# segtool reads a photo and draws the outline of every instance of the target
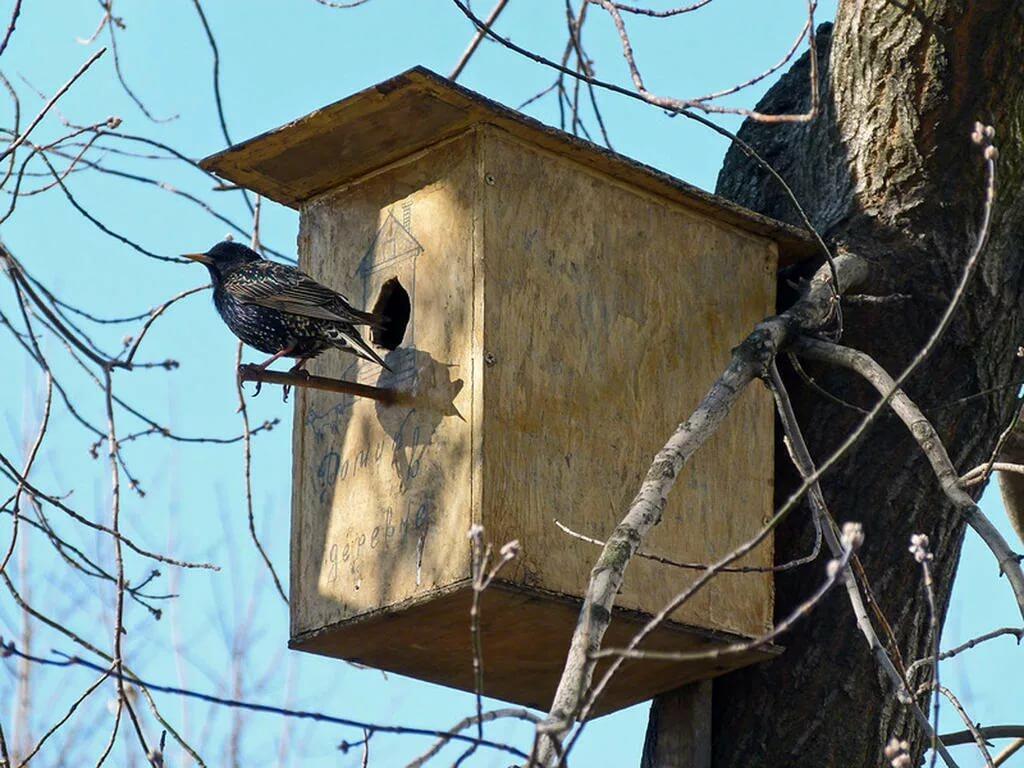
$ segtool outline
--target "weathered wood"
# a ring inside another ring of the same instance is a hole
[[[498,542],[517,537],[525,548],[513,572],[517,583],[537,582],[558,593],[581,596],[600,549],[557,532],[552,517],[581,533],[606,539],[639,488],[647,464],[676,426],[679,414],[691,412],[728,361],[735,338],[773,310],[775,259],[772,244],[621,185],[491,128],[483,131],[483,169],[490,181],[483,190],[485,348],[495,363],[484,368],[483,434],[492,436],[485,453],[483,496],[493,514],[488,533]],[[712,562],[756,532],[771,504],[772,471],[764,456],[771,451],[773,418],[767,392],[746,392],[727,425],[699,454],[644,548],[651,553],[693,562]],[[748,635],[763,633],[771,624],[771,575],[726,574],[673,615],[677,621]],[[667,602],[698,576],[645,559],[632,564],[615,605],[651,612]],[[771,562],[770,544],[739,564],[767,566]]]
[[[784,265],[816,254],[816,246],[803,229],[786,225],[736,205],[653,168],[562,131],[550,128],[526,115],[503,106],[422,67],[415,67],[393,78],[201,161],[202,167],[280,203],[297,208],[315,196],[355,180],[481,123],[488,123],[564,157],[571,158],[624,183],[670,199],[687,208],[778,241],[781,261]]]
[[[468,615],[470,567],[467,529],[480,523],[494,544],[518,538],[522,551],[483,599],[484,684],[487,694],[546,709],[556,688],[597,547],[558,530],[554,518],[583,534],[606,539],[634,494],[644,468],[682,414],[695,405],[730,358],[732,342],[773,310],[779,246],[790,247],[790,234],[710,201],[706,206],[644,170],[472,103],[473,120],[440,126],[428,116],[430,99],[460,95],[420,76],[381,95],[366,94],[219,158],[215,167],[246,184],[251,168],[282,184],[306,184],[312,197],[301,197],[300,256],[303,269],[368,308],[386,282],[396,278],[409,297],[410,316],[403,344],[385,356],[392,373],[334,351],[310,362],[313,375],[406,393],[415,403],[384,407],[367,400],[303,388],[296,397],[292,536],[291,645],[467,689],[473,685]],[[736,403],[731,420],[686,470],[657,530],[644,546],[653,553],[690,562],[712,562],[752,536],[770,512],[772,492],[772,406],[766,393],[752,388]],[[725,574],[674,614],[644,647],[683,650],[706,648],[761,634],[772,626],[773,576],[764,571]],[[769,650],[684,664],[629,662],[595,708],[598,715],[772,655]],[[643,618],[658,610],[698,575],[650,560],[633,563],[617,603],[610,642],[625,642]],[[773,562],[770,538],[738,564],[766,568]]]
[[[702,681],[658,696],[652,702],[640,768],[711,768],[711,721],[712,681]]]
[[[329,626],[290,641],[291,648],[350,660],[464,690],[473,690],[472,652],[468,620],[472,592],[465,583],[358,617],[344,626]],[[484,693],[492,697],[513,699],[520,704],[542,710],[550,704],[579,609],[579,602],[498,582],[484,593],[481,604],[481,633],[483,641]],[[644,701],[655,692],[678,687],[706,677],[708,672],[705,662],[648,661],[625,664],[594,712],[595,717]],[[671,625],[647,644],[651,650],[708,650],[736,636]],[[640,613],[620,611],[608,632],[609,643],[624,645],[643,623]],[[777,648],[725,659],[720,672],[773,657],[779,652]],[[607,662],[597,665],[602,672]]]
[[[416,402],[414,397],[408,393],[399,390],[382,388],[339,379],[331,379],[312,375],[292,374],[266,369],[262,369],[254,365],[244,365],[239,367],[238,376],[241,382],[271,383],[289,387],[306,387],[323,391],[366,398],[388,405],[411,405]]]
[[[473,447],[473,401],[480,396],[474,373],[480,365],[480,342],[472,323],[474,289],[472,204],[476,174],[472,136],[464,136],[389,171],[308,202],[302,212],[298,247],[303,268],[319,279],[347,294],[357,306],[371,306],[385,281],[396,276],[411,298],[412,311],[403,346],[384,356],[393,373],[341,352],[330,352],[310,362],[311,373],[405,391],[448,406],[443,409],[379,407],[371,401],[303,389],[296,401],[293,494],[291,634],[293,638],[457,585],[470,575],[468,531],[476,513],[472,472],[479,459]]]

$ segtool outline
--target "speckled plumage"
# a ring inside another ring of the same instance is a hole
[[[270,355],[298,358],[300,362],[318,355],[330,348],[338,348],[387,367],[382,359],[363,339],[356,325],[378,326],[381,320],[372,314],[354,309],[344,296],[320,284],[296,268],[268,261],[242,244],[226,241],[216,245],[206,253],[190,256],[208,267],[213,283],[215,308],[231,331],[244,343]]]

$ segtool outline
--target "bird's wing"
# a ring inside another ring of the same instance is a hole
[[[225,290],[244,303],[256,304],[289,313],[319,319],[361,323],[371,322],[372,316],[354,309],[343,295],[324,286],[299,270],[288,266],[266,261],[250,263],[226,276],[223,283]]]

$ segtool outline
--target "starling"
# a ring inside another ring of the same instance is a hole
[[[214,290],[214,303],[218,313],[233,333],[244,343],[272,356],[257,367],[264,369],[283,356],[299,360],[291,370],[300,371],[308,360],[331,348],[338,348],[390,370],[382,358],[365,342],[356,326],[365,325],[375,329],[384,328],[385,322],[381,316],[355,309],[344,296],[324,286],[296,268],[266,260],[253,250],[239,243],[223,240],[204,253],[186,254],[187,258],[204,264],[210,272]]]

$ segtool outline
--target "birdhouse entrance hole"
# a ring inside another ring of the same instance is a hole
[[[371,334],[373,343],[387,350],[396,350],[402,342],[410,318],[411,304],[409,295],[397,277],[392,277],[384,283],[372,310],[375,314],[385,319],[383,327],[373,329]]]
[[[732,345],[774,309],[777,268],[816,253],[805,234],[499,105],[425,70],[416,69],[204,161],[201,167],[300,211],[299,262],[311,275],[388,319],[372,335],[391,371],[332,351],[311,362],[312,374],[410,393],[413,402],[386,405],[360,397],[304,388],[296,396],[292,493],[290,646],[472,691],[475,685],[469,615],[473,592],[469,527],[482,524],[490,544],[520,540],[520,555],[494,579],[483,598],[480,622],[485,694],[545,710],[551,705],[598,547],[560,532],[554,519],[587,537],[607,539],[640,485],[651,458],[728,363]],[[773,514],[773,404],[768,393],[751,387],[733,407],[729,420],[687,465],[643,549],[669,561],[711,564],[753,536]],[[738,562],[750,571],[720,574],[645,639],[644,648],[656,651],[712,651],[770,631],[773,613],[772,539]],[[622,666],[593,711],[599,715],[772,656],[774,647],[687,660],[629,661]],[[628,567],[605,643],[619,648],[700,574],[651,559],[637,559]]]

